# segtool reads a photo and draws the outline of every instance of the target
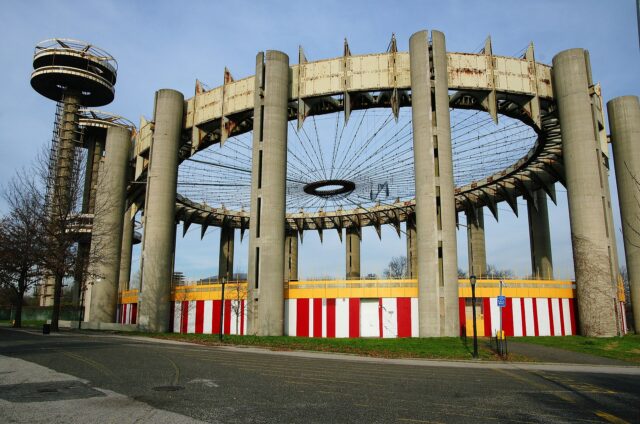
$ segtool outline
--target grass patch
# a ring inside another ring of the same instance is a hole
[[[576,336],[550,337],[519,337],[513,341],[535,344],[578,352],[640,364],[640,335],[627,335],[622,337],[613,337],[603,338]]]
[[[23,320],[21,324],[21,328],[35,328],[42,329],[43,324],[47,323],[46,322],[45,320]],[[13,321],[11,320],[0,320],[0,324],[3,326],[12,327],[13,325]]]
[[[138,335],[216,346],[227,345],[262,347],[274,350],[300,350],[351,354],[385,358],[413,358],[467,360],[472,358],[473,343],[471,338],[466,340],[454,337],[432,338],[371,339],[364,338],[344,339],[312,338],[280,336],[276,337],[242,336],[225,336],[221,343],[217,335],[164,333],[160,334],[134,333]],[[481,359],[493,360],[498,359],[489,346],[488,339],[479,339],[479,355]],[[122,333],[131,335],[133,333]]]

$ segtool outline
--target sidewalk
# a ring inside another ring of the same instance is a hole
[[[600,365],[611,366],[633,366],[634,364],[625,361],[603,357],[562,349],[529,343],[525,343],[514,341],[510,339],[508,345],[509,353],[512,353],[524,356],[536,362],[568,364]]]

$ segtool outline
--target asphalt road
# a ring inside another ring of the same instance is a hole
[[[256,349],[207,347],[101,335],[67,333],[49,336],[0,328],[0,360],[18,358],[87,381],[74,387],[59,387],[62,382],[38,383],[8,380],[9,371],[0,372],[0,401],[15,408],[11,420],[19,421],[21,407],[52,405],[67,400],[95,399],[113,392],[135,403],[202,421],[232,423],[353,423],[402,422],[406,423],[461,422],[479,423],[514,422],[640,422],[640,368],[548,366],[503,365],[454,362],[361,360],[347,356],[264,352]],[[100,405],[106,409],[103,421],[124,422],[114,418],[120,403],[109,398]],[[0,408],[0,422],[11,422],[2,414],[8,414],[8,408]]]

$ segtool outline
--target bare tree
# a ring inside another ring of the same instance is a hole
[[[407,260],[406,256],[398,256],[392,258],[387,267],[383,272],[384,278],[403,278],[407,276]]]
[[[33,211],[40,209],[44,206],[41,198],[31,191],[22,191],[21,181],[30,177],[26,172],[20,172],[13,178],[3,192],[3,196],[9,207],[9,211],[0,222],[0,284],[12,293],[11,300],[16,309],[14,327],[21,327],[22,319],[22,309],[25,294],[39,283],[43,276],[42,259],[44,255],[43,247],[40,242],[42,234],[42,225]]]
[[[515,274],[513,270],[509,269],[500,269],[496,266],[492,264],[488,264],[486,270],[486,275],[491,278],[498,278],[505,279],[513,278]]]
[[[457,269],[458,274],[458,278],[467,278],[467,274],[463,269],[458,267],[458,271]]]

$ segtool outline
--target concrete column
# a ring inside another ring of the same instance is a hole
[[[546,193],[540,189],[534,193],[533,203],[527,200],[527,206],[529,226],[530,249],[532,269],[532,276],[537,279],[553,279],[553,270],[552,255],[548,213]]]
[[[146,198],[143,225],[144,229],[142,255],[142,280],[139,301],[139,324],[142,329],[155,332],[164,332],[168,330],[170,313],[170,287],[172,278],[175,235],[176,230],[175,207],[178,166],[178,151],[180,144],[183,118],[184,98],[180,92],[163,88],[156,93],[154,120],[155,127],[150,156],[150,164],[147,174]]]
[[[455,336],[459,334],[458,292],[455,212],[447,71],[447,61],[444,34],[432,31],[432,48],[433,64],[430,63],[428,32],[422,31],[412,35],[410,39],[410,57],[412,93],[412,115],[416,188],[416,216],[417,232],[419,333],[421,337],[446,336]],[[434,70],[435,82],[431,78],[431,64]],[[431,102],[433,91],[435,103]]]
[[[610,236],[607,221],[607,202],[600,147],[596,134],[589,91],[589,76],[588,59],[585,51],[581,49],[571,49],[562,52],[554,57],[552,74],[556,101],[558,106],[562,135],[564,164],[567,189],[577,292],[577,300],[581,335],[589,336],[613,336],[617,333],[616,310],[616,298],[611,268]]]
[[[128,129],[120,127],[111,127],[107,130],[106,147],[106,153],[99,172],[98,176],[90,253],[90,271],[92,288],[91,292],[89,321],[96,322],[115,322],[121,253],[123,222],[126,194],[126,179],[131,139],[131,133]]]
[[[134,222],[133,218],[131,216],[131,207],[125,211],[123,219],[123,229],[120,266],[119,279],[119,291],[129,290],[129,286],[131,270],[132,250],[133,244]]]
[[[285,237],[285,262],[284,266],[285,274],[285,281],[298,281],[298,235],[296,231],[287,231]]]
[[[360,279],[361,277],[360,255],[361,241],[361,228],[352,226],[346,228],[346,279],[350,280],[353,279]]]
[[[486,258],[486,252],[483,207],[476,209],[474,213],[467,211],[465,212],[467,221],[467,235],[469,272],[469,276],[474,275],[478,278],[485,278],[487,265]]]
[[[264,336],[273,336],[282,335],[284,330],[284,273],[285,197],[287,161],[287,141],[289,78],[289,59],[286,54],[276,51],[257,54],[255,80],[253,148],[252,155],[252,181],[251,196],[248,286],[248,333]]]
[[[232,281],[233,279],[234,242],[235,230],[233,227],[227,226],[221,226],[219,258],[218,279],[224,278],[227,281]]]
[[[607,104],[612,143],[619,203],[622,223],[626,263],[629,281],[634,326],[636,333],[640,332],[640,205],[638,201],[640,190],[640,104],[637,96],[625,96],[612,99]]]
[[[416,238],[416,233],[415,214],[411,213],[412,214],[407,215],[406,228],[407,256],[407,277],[410,279],[417,279],[417,275]]]

